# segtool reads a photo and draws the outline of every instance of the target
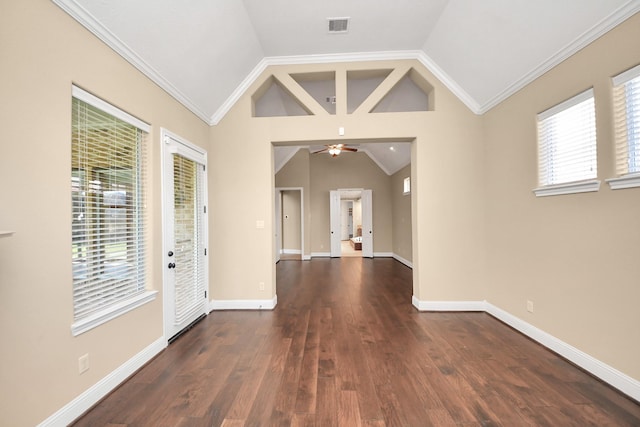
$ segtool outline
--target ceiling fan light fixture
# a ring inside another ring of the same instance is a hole
[[[330,147],[328,151],[331,156],[334,157],[335,157],[340,154],[341,150],[340,148],[336,147]]]

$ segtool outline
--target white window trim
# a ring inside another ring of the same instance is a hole
[[[620,177],[607,179],[605,180],[612,190],[640,187],[640,173],[634,173],[626,175]]]
[[[546,185],[538,187],[532,190],[537,197],[541,197],[589,192],[597,192],[600,188],[601,181],[597,179],[588,179],[590,180],[577,181],[555,184]],[[562,102],[538,114],[536,119],[539,121],[544,120],[573,106],[594,97],[594,89],[591,88]],[[597,140],[596,142],[596,150],[597,148]]]
[[[71,326],[71,331],[73,336],[77,336],[107,322],[149,302],[153,301],[156,298],[158,291],[147,291],[105,308],[97,312],[75,322]]]
[[[94,313],[73,322],[71,326],[71,332],[73,336],[77,336],[122,315],[152,301],[157,297],[158,291],[154,290],[146,290],[116,303],[103,308]],[[72,96],[93,106],[134,126],[148,134],[151,132],[151,126],[135,117],[117,108],[88,92],[72,84]]]
[[[601,180],[588,180],[586,181],[582,181],[558,184],[540,187],[533,190],[537,198],[538,197],[552,196],[559,195],[580,193],[591,192],[595,192],[599,191]]]

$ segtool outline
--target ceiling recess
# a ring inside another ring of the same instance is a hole
[[[349,20],[351,19],[347,17],[340,18],[327,18],[328,24],[328,32],[331,34],[343,34],[348,32]]]

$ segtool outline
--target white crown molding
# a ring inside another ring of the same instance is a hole
[[[289,147],[283,146],[285,147],[274,147],[274,149],[277,148],[292,148],[285,158],[281,159],[283,160],[277,164],[274,164],[274,173],[277,174],[288,162],[290,160],[296,155],[299,150],[303,148],[304,147],[299,146],[293,147]]]
[[[286,65],[398,60],[414,59],[420,62],[474,113],[480,115],[488,111],[575,53],[636,13],[640,10],[640,0],[630,0],[614,12],[588,30],[571,43],[548,59],[481,105],[461,87],[422,50],[350,53],[346,54],[307,55],[291,56],[266,57],[261,60],[219,108],[210,117],[172,84],[74,0],[51,0],[57,5],[111,48],[198,117],[211,126],[217,125],[233,106],[268,66],[275,65]]]
[[[156,70],[137,54],[83,7],[73,0],[51,0],[58,6],[112,49],[141,72],[203,121],[209,124],[209,119],[208,115],[197,107],[187,96],[182,93]]]
[[[38,427],[53,427],[69,425],[93,406],[163,350],[167,347],[167,342],[162,336],[140,352],[81,394],[38,425]]]
[[[586,31],[573,41],[540,64],[535,68],[511,84],[479,107],[477,114],[483,114],[488,111],[538,78],[548,71],[555,67],[574,54],[635,14],[640,11],[640,0],[629,0],[628,2]]]
[[[209,311],[226,310],[273,310],[277,304],[277,295],[271,299],[265,300],[251,300],[247,299],[237,300],[214,300],[210,301],[210,306]]]

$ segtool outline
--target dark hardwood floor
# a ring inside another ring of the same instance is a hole
[[[411,270],[393,259],[342,258],[278,263],[277,270],[278,307],[272,311],[239,311],[213,312],[74,424],[78,426],[482,426],[640,426],[640,406],[485,313],[418,313],[412,306]]]

